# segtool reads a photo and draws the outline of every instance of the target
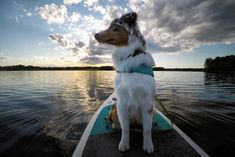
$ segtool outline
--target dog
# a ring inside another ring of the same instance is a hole
[[[153,113],[153,102],[155,91],[155,81],[153,75],[152,67],[155,65],[154,61],[152,57],[146,50],[146,43],[144,37],[141,33],[138,27],[137,22],[137,13],[131,12],[121,16],[121,17],[113,20],[110,25],[107,29],[95,34],[94,36],[97,41],[104,44],[113,45],[114,49],[112,54],[112,58],[116,72],[115,82],[114,85],[114,89],[117,94],[117,112],[122,134],[120,142],[118,147],[121,152],[123,152],[129,149],[130,124],[134,122],[138,123],[143,125],[143,150],[149,153],[153,153],[154,149],[151,131],[152,127]]]
[[[112,123],[112,128],[115,129],[120,129],[120,124],[117,113],[117,108],[115,103],[112,107],[112,108],[109,112],[107,116],[106,118],[105,116],[105,120]]]

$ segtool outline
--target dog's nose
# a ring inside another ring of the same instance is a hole
[[[99,33],[96,33],[94,36],[97,41],[99,38]]]

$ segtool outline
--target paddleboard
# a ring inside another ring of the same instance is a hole
[[[174,124],[172,124],[168,118],[158,110],[153,116],[152,137],[154,148],[154,153],[150,154],[145,153],[142,148],[143,142],[143,136],[141,131],[137,131],[133,130],[130,134],[130,149],[125,152],[120,152],[118,149],[118,145],[121,138],[121,129],[112,129],[112,124],[107,122],[106,118],[116,101],[115,93],[113,93],[100,107],[96,112],[88,124],[72,156],[75,157],[146,157],[154,156],[161,157],[209,157],[209,155],[202,149],[181,130]]]

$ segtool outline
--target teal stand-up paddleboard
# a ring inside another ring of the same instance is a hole
[[[155,112],[153,119],[152,134],[152,138],[154,146],[154,154],[148,154],[142,150],[143,140],[142,132],[134,130],[130,132],[130,150],[121,153],[118,149],[118,145],[121,138],[121,131],[118,129],[113,129],[111,123],[109,123],[105,120],[108,114],[116,102],[115,94],[112,94],[101,106],[98,110],[94,115],[91,120],[88,124],[73,154],[73,157],[142,157],[146,156],[147,157],[151,156],[164,157],[209,157],[209,155],[205,152],[193,141],[175,125],[170,122],[168,118],[167,118],[159,111]]]

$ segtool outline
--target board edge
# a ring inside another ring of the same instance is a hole
[[[83,134],[80,140],[79,141],[78,145],[76,146],[75,150],[72,155],[72,157],[81,157],[83,152],[88,139],[95,122],[99,114],[102,110],[105,107],[112,104],[116,103],[117,102],[112,99],[115,97],[115,93],[114,93],[110,95],[99,108],[95,113],[85,129]]]

